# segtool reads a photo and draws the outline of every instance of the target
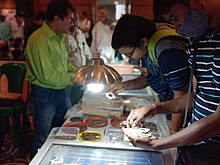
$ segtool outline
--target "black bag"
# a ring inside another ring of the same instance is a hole
[[[216,143],[214,144],[204,144],[188,146],[183,147],[179,147],[177,151],[177,156],[176,165],[220,165],[220,144],[216,144]]]

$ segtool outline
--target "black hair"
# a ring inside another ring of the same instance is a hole
[[[0,15],[0,22],[4,22],[6,18],[5,17],[4,15]]]
[[[1,51],[4,52],[8,52],[9,50],[9,45],[7,41],[5,40],[0,40],[0,53]]]
[[[87,15],[86,11],[82,11],[82,15],[86,17]]]
[[[14,39],[13,44],[14,49],[15,48],[19,48],[20,44],[22,44],[22,38],[18,37]]]
[[[161,17],[157,17],[153,18],[153,21],[156,23],[168,23],[162,16]]]
[[[25,18],[25,16],[23,12],[19,12],[21,13],[16,13],[16,17],[20,17]]]
[[[168,13],[174,5],[179,4],[183,4],[181,5],[187,6],[188,4],[188,0],[153,0],[153,14],[155,18],[159,18],[163,15]]]
[[[41,19],[44,20],[46,20],[46,12],[45,11],[41,11],[37,13],[35,17],[35,21],[36,19],[37,21]]]
[[[68,15],[68,10],[75,12],[75,7],[71,4],[69,0],[51,0],[48,5],[47,8],[46,14],[47,16],[47,21],[50,22],[54,21],[54,17],[55,15],[59,16],[62,20]]]
[[[135,47],[141,46],[140,45],[140,41],[145,37],[148,39],[150,39],[153,34],[155,33],[156,29],[155,23],[152,21],[140,16],[126,14],[122,16],[118,21],[113,32],[111,45],[113,49],[118,49],[124,46]]]

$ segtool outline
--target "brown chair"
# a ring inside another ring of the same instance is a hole
[[[25,64],[19,63],[7,63],[0,66],[0,75],[1,79],[5,76],[7,80],[7,92],[1,91],[0,96],[0,115],[13,118],[12,119],[12,129],[14,138],[14,142],[17,147],[20,147],[23,143],[25,131],[26,115],[26,106],[25,102],[22,97],[23,91],[23,85],[25,77],[26,72],[26,68]],[[22,124],[21,121],[21,115],[22,117]],[[1,86],[3,85],[1,82]]]

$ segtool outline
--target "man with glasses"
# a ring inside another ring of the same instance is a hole
[[[156,23],[152,21],[139,16],[131,15],[126,15],[122,16],[117,23],[113,33],[112,42],[112,47],[128,57],[140,60],[143,68],[145,71],[136,79],[127,81],[110,86],[109,87],[109,92],[112,92],[116,94],[122,90],[139,89],[143,88],[149,85],[153,90],[159,94],[161,101],[171,100],[180,96],[186,93],[187,91],[189,79],[189,70],[186,51],[188,43],[188,39],[176,34],[174,29],[170,25],[162,23]],[[183,114],[172,115],[170,131],[171,134],[178,132],[182,126]]]
[[[194,73],[197,83],[195,93],[192,92],[190,98],[191,104],[189,104],[193,112],[192,120],[190,125],[181,131],[172,136],[159,139],[155,138],[135,138],[135,142],[141,142],[142,146],[147,145],[155,149],[165,149],[173,147],[180,147],[178,151],[178,159],[177,164],[210,165],[214,165],[219,164],[220,160],[219,154],[220,148],[220,127],[219,123],[220,119],[220,54],[220,20],[219,13],[220,1],[212,0],[154,0],[154,16],[163,16],[168,21],[175,25],[177,32],[193,38],[194,40],[190,46],[189,65],[194,69]],[[129,122],[133,113],[139,115],[134,124],[138,124],[143,116],[147,117],[152,114],[173,113],[183,112],[185,109],[187,94],[172,101],[159,103],[140,109],[132,111],[127,120]],[[127,134],[130,138],[134,140],[134,137],[129,136],[129,132]]]
[[[87,64],[91,61],[92,57],[92,55],[90,51],[90,48],[87,43],[86,40],[85,36],[80,28],[78,27],[77,22],[77,13],[74,13],[74,16],[75,20],[74,26],[70,27],[67,33],[66,32],[64,38],[68,50],[69,58],[73,66],[79,68]],[[81,99],[85,90],[86,89],[84,85],[76,84],[78,83],[72,83],[74,84],[68,87],[69,95],[71,101],[71,105],[77,104]]]
[[[66,89],[72,83],[70,78],[77,70],[70,64],[67,48],[64,41],[63,33],[67,32],[68,28],[74,23],[73,13],[75,10],[71,3],[67,0],[53,0],[48,4],[46,13],[47,17],[46,22],[42,23],[44,24],[30,36],[27,43],[27,56],[26,60],[27,64],[27,73],[26,77],[28,81],[31,85],[31,92],[29,98],[30,109],[33,113],[34,117],[34,124],[36,132],[33,149],[33,154],[36,154],[37,150],[42,146],[50,132],[53,127],[61,127],[64,121],[64,116],[67,110],[70,106]]]

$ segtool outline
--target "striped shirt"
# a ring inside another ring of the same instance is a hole
[[[215,112],[219,104],[220,100],[220,33],[214,33],[216,34],[211,33],[207,32],[209,33],[204,34],[199,40],[197,47],[198,49],[195,53],[195,59],[194,74],[196,78],[197,82],[197,86],[194,99],[194,113],[192,121],[193,122],[197,121]],[[214,138],[210,138],[205,141],[206,142],[216,142],[220,143],[220,137],[216,137]],[[192,67],[192,59],[193,55],[190,55],[189,62],[190,63],[190,67]],[[191,52],[195,51],[192,47]]]
[[[141,59],[142,65],[142,66],[147,68],[148,72],[146,79],[147,82],[155,92],[159,94],[160,96],[161,101],[164,101],[173,99],[174,95],[174,91],[179,91],[188,84],[189,80],[188,56],[186,52],[187,48],[186,46],[187,42],[185,38],[179,37],[178,38],[174,37],[167,37],[163,39],[162,39],[157,43],[156,48],[156,53],[158,61],[158,63],[154,63],[150,58],[148,55],[147,55]]]

